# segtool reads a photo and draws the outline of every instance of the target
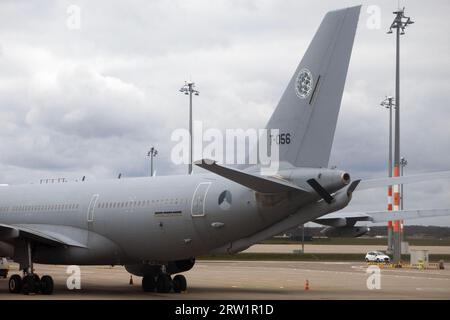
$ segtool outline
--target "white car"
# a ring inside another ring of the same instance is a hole
[[[7,278],[9,270],[9,266],[8,262],[6,258],[0,258],[0,277]]]
[[[365,259],[366,262],[380,262],[389,263],[391,258],[382,252],[376,251],[371,251],[366,254]]]

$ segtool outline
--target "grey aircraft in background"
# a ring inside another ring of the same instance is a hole
[[[449,172],[394,178],[367,180],[351,180],[349,173],[327,168],[360,10],[359,6],[327,13],[304,56],[294,73],[266,128],[280,130],[274,141],[279,144],[280,168],[275,176],[261,175],[261,165],[225,166],[209,161],[195,162],[198,166],[209,171],[203,174],[136,178],[50,184],[0,186],[0,256],[9,257],[19,264],[24,276],[12,275],[9,281],[10,293],[33,293],[52,294],[54,282],[49,275],[39,276],[34,273],[33,263],[68,265],[124,265],[127,271],[136,276],[142,276],[142,289],[147,292],[180,292],[187,289],[186,278],[180,274],[193,268],[196,256],[214,253],[237,253],[258,242],[310,221],[329,225],[337,233],[357,235],[361,232],[354,227],[355,221],[431,216],[448,214],[448,210],[420,210],[395,213],[382,212],[353,215],[325,216],[347,206],[356,190],[449,177]]]

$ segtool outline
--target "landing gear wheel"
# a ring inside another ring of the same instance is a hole
[[[173,285],[171,277],[167,274],[160,274],[157,279],[156,285],[156,289],[158,293],[169,293],[172,288]]]
[[[144,292],[154,292],[156,287],[156,282],[154,276],[150,275],[148,276],[144,276],[142,280],[142,288]]]
[[[176,275],[173,279],[173,289],[175,293],[180,293],[186,291],[187,287],[187,283],[186,278],[182,275]]]
[[[36,274],[33,274],[34,286],[34,293],[36,293],[36,294],[40,292],[41,292],[41,281],[40,277]]]
[[[9,292],[12,293],[17,294],[21,292],[22,288],[22,278],[18,275],[12,275],[9,281]]]
[[[22,293],[26,295],[39,292],[40,283],[38,275],[30,274],[23,277],[22,282]]]
[[[53,280],[50,276],[46,275],[45,275],[41,278],[40,283],[40,285],[42,294],[47,295],[51,295],[53,292],[54,288],[54,284]]]

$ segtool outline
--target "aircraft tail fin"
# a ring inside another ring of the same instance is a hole
[[[309,167],[327,167],[329,159],[350,58],[361,5],[340,10],[328,12],[322,22],[304,56],[291,79],[277,107],[267,125],[266,129],[278,129],[280,136],[279,142],[280,161],[286,161],[296,166]]]

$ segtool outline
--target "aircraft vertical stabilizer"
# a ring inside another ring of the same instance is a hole
[[[280,145],[280,161],[286,161],[298,167],[327,167],[329,159],[346,77],[361,6],[357,6],[327,13],[300,63],[290,81],[277,107],[267,125],[267,129],[279,129],[279,133],[284,135]]]

